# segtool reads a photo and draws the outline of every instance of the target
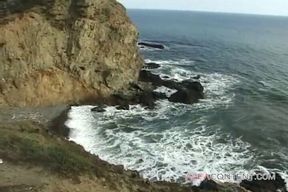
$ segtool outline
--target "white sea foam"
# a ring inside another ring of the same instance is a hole
[[[164,86],[160,86],[162,87],[158,87],[158,88],[154,90],[156,92],[163,93],[167,94],[165,95],[168,96],[168,97],[175,93],[176,91],[177,93],[177,90],[168,88]]]
[[[235,85],[239,83],[238,79],[232,76],[225,75],[217,73],[213,73],[211,74],[200,74],[202,78],[201,80],[201,84],[203,85],[206,98],[199,103],[198,106],[204,105],[206,105],[202,107],[211,108],[213,108],[219,106],[223,106],[227,107],[228,106],[232,103],[235,96],[235,93],[232,91]]]
[[[207,127],[204,125],[207,121],[204,117],[190,123],[197,124],[196,128],[191,129],[190,125],[170,128],[159,132],[146,130],[147,128],[136,123],[126,124],[125,122],[137,115],[148,121],[167,119],[169,111],[166,102],[159,106],[157,113],[146,110],[138,106],[133,106],[131,111],[121,111],[117,110],[113,107],[108,107],[104,113],[94,114],[90,111],[92,106],[73,107],[69,115],[70,119],[67,123],[67,126],[71,127],[71,132],[70,139],[84,146],[86,150],[98,155],[105,160],[111,163],[118,164],[123,164],[126,168],[140,171],[143,176],[152,180],[160,180],[175,181],[192,173],[199,171],[203,171],[207,173],[222,172],[240,169],[251,160],[252,154],[249,150],[249,144],[242,142],[241,139],[233,140],[228,135],[225,142],[219,142],[224,135],[221,135],[217,126],[213,127]],[[215,132],[207,132],[207,129],[213,129]],[[181,113],[177,113],[173,115],[181,115]],[[172,108],[177,106],[169,106]],[[111,128],[108,124],[112,124]],[[183,108],[178,111],[183,111]],[[122,122],[123,119],[127,120]]]
[[[228,173],[233,174],[243,170],[248,173],[249,170],[245,170],[244,167],[252,163],[255,155],[251,149],[250,145],[239,138],[235,139],[229,135],[222,133],[221,128],[216,125],[207,126],[208,120],[205,115],[195,118],[191,118],[188,123],[172,124],[171,119],[176,119],[186,114],[192,113],[191,117],[198,111],[192,106],[187,105],[170,103],[166,100],[158,101],[155,111],[147,110],[138,105],[130,106],[130,111],[118,110],[114,107],[106,107],[106,112],[102,113],[91,112],[92,106],[87,106],[73,107],[69,113],[69,119],[66,124],[71,130],[70,139],[83,146],[88,151],[99,156],[103,159],[114,164],[122,164],[128,169],[138,170],[145,177],[154,180],[178,181],[180,179],[199,172],[210,174],[221,173],[227,174]],[[168,124],[164,123],[161,131],[156,131],[159,120]],[[283,178],[287,179],[287,175],[282,174]],[[232,180],[222,180],[225,181],[234,181]]]
[[[155,111],[147,110],[138,105],[130,107],[129,111],[116,110],[116,107],[107,107],[105,113],[93,113],[90,111],[93,106],[73,107],[69,115],[70,119],[66,124],[72,129],[70,139],[84,146],[86,150],[98,155],[105,160],[115,164],[123,164],[126,168],[133,169],[140,171],[144,177],[154,180],[176,180],[189,174],[199,171],[204,171],[208,173],[236,169],[241,169],[251,158],[248,144],[241,141],[241,139],[233,140],[229,135],[224,143],[217,141],[224,136],[220,134],[219,127],[206,126],[207,120],[205,115],[195,119],[191,118],[187,124],[178,125],[164,124],[161,132],[153,131],[149,131],[149,125],[156,129],[159,121],[169,121],[183,115],[196,113],[202,110],[208,110],[220,106],[225,106],[231,103],[233,98],[233,94],[226,93],[239,81],[233,77],[216,73],[210,74],[201,74],[181,68],[174,67],[173,64],[188,64],[191,62],[186,60],[178,61],[158,61],[146,60],[146,62],[156,62],[164,65],[171,64],[171,67],[164,73],[160,70],[155,72],[167,76],[171,79],[180,81],[191,78],[197,75],[201,75],[201,82],[205,89],[206,98],[199,103],[191,106],[182,104],[170,103],[166,100],[158,101]],[[155,91],[166,93],[168,96],[176,91],[164,87],[160,87]],[[141,121],[136,124],[135,121]],[[143,127],[141,122],[145,124]]]
[[[280,172],[281,177],[285,180],[286,184],[286,189],[288,192],[288,170],[285,172]]]
[[[141,51],[148,51],[146,52],[151,51],[163,51],[161,49],[157,49],[153,48],[145,47],[138,46]]]
[[[234,138],[228,134],[224,134],[220,127],[216,125],[209,125],[209,117],[205,114],[217,107],[226,107],[232,104],[234,96],[233,89],[240,81],[232,75],[226,75],[218,73],[200,73],[183,68],[175,67],[175,64],[188,65],[194,63],[186,60],[175,61],[171,60],[152,61],[147,59],[146,62],[155,62],[160,64],[164,67],[152,71],[174,80],[181,81],[200,75],[200,80],[205,90],[205,98],[198,103],[190,106],[182,104],[172,103],[166,100],[157,101],[157,105],[155,110],[149,110],[145,109],[139,105],[130,106],[130,111],[118,110],[114,107],[107,107],[105,113],[99,113],[91,112],[92,106],[88,106],[72,107],[66,125],[71,128],[71,132],[70,139],[83,146],[88,151],[99,156],[103,159],[114,164],[121,164],[130,169],[137,170],[146,178],[153,180],[159,180],[176,181],[190,174],[199,172],[212,173],[234,173],[238,171],[250,171],[243,168],[252,163],[254,154],[250,145],[239,138]],[[176,91],[163,87],[159,87],[156,91],[169,95]],[[182,122],[181,117],[190,114],[187,122]],[[282,176],[288,180],[287,174],[282,173]],[[197,116],[199,112],[204,114]]]
[[[211,109],[220,106],[228,106],[232,103],[235,96],[232,90],[240,81],[234,76],[217,73],[201,73],[189,70],[182,68],[171,66],[166,66],[166,69],[154,70],[153,73],[157,74],[166,79],[174,80],[180,82],[184,80],[189,80],[198,75],[201,75],[200,81],[204,88],[205,98],[198,103],[194,105],[194,107],[201,108]]]
[[[219,127],[215,126],[209,127],[205,126],[207,119],[203,117],[190,123],[198,126],[192,130],[190,126],[176,126],[172,128],[161,131],[149,131],[149,127],[144,127],[139,123],[125,123],[137,116],[147,121],[160,120],[168,120],[168,110],[172,110],[180,106],[168,106],[165,102],[158,106],[158,113],[143,109],[141,106],[132,106],[131,111],[125,111],[117,110],[113,107],[107,107],[105,113],[97,113],[91,112],[92,106],[73,107],[69,114],[70,120],[65,124],[71,128],[70,139],[83,146],[88,151],[113,164],[122,164],[125,168],[139,171],[144,177],[153,180],[180,181],[192,174],[198,173],[213,174],[231,174],[240,173],[249,174],[252,170],[245,170],[245,166],[252,163],[254,155],[249,144],[242,141],[241,138],[235,139],[228,135],[222,135]],[[178,112],[173,115],[180,115],[184,114],[183,109],[188,109],[180,107]],[[263,167],[258,166],[256,170],[269,171]],[[281,172],[281,176],[287,180],[287,174]],[[238,182],[233,179],[229,180],[227,179],[220,181]],[[206,131],[210,129],[214,131]]]

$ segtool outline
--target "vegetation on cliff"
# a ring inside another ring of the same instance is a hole
[[[29,174],[35,175],[33,168],[37,167],[43,174],[37,177],[43,177],[47,174],[55,179],[63,180],[72,179],[71,185],[82,187],[88,186],[94,182],[101,186],[106,186],[106,191],[189,191],[184,187],[182,188],[175,184],[161,184],[157,185],[152,183],[147,182],[141,178],[137,172],[131,171],[125,171],[122,166],[111,165],[88,153],[81,146],[51,134],[44,125],[30,121],[23,121],[15,123],[5,123],[5,125],[0,124],[0,156],[4,162],[0,166],[1,172],[8,173],[0,175],[0,191],[5,188],[8,192],[9,186],[11,190],[17,186],[24,185],[23,188],[29,186],[36,191],[49,191],[49,188],[53,185],[60,188],[61,183],[40,183],[36,185],[32,182],[28,182],[22,177],[29,177]],[[12,165],[21,171],[22,175],[15,176],[14,181],[8,178],[15,173],[10,173],[6,169],[11,168]],[[24,182],[18,181],[21,176]],[[71,192],[75,190],[63,190]],[[87,189],[84,191],[92,191]]]

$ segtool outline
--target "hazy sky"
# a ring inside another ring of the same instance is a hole
[[[222,12],[245,13],[257,14],[274,15],[284,15],[288,16],[288,0],[117,0],[124,4],[128,8],[153,9],[158,9],[181,10],[190,10]]]

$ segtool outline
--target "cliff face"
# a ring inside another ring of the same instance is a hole
[[[79,102],[84,100],[105,97],[118,90],[125,88],[131,82],[135,81],[138,77],[138,73],[142,65],[142,60],[138,53],[137,42],[137,30],[126,15],[125,10],[116,0],[0,0],[0,106],[27,106],[50,105],[61,103]]]

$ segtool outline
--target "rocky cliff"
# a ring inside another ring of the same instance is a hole
[[[137,42],[138,32],[127,16],[124,7],[114,0],[0,0],[0,106],[28,106],[51,105],[61,103],[68,103],[92,100],[108,96],[113,93],[126,87],[130,82],[134,82],[138,77],[138,73],[142,65],[142,60],[138,53]]]

